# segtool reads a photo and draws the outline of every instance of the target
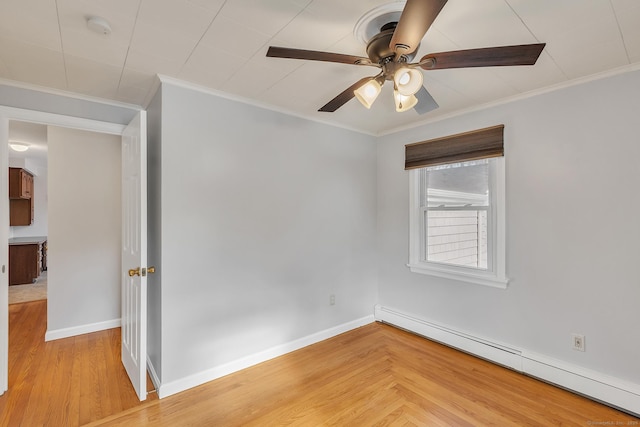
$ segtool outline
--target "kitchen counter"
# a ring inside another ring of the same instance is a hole
[[[21,237],[11,238],[8,240],[9,246],[14,245],[37,244],[41,244],[47,241],[47,236],[37,236],[33,237]]]

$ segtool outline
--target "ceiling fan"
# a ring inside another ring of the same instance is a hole
[[[336,53],[270,46],[267,52],[267,57],[313,60],[364,66],[372,66],[381,69],[378,75],[362,78],[342,92],[318,110],[322,112],[334,112],[355,96],[367,109],[371,106],[379,94],[385,81],[393,81],[396,111],[401,112],[414,108],[420,115],[439,107],[423,84],[423,75],[420,69],[426,70],[475,67],[529,65],[534,65],[546,44],[542,43],[450,51],[427,54],[417,62],[412,62],[422,39],[448,0],[407,0],[398,22],[390,22],[383,25],[378,33],[369,40],[366,49],[367,57],[363,57]]]

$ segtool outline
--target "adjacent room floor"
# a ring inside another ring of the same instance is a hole
[[[35,283],[31,284],[27,284],[13,285],[9,286],[9,304],[19,303],[33,301],[42,300],[47,298],[47,272],[45,271],[37,278]]]

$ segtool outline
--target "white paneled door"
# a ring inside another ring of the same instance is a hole
[[[147,226],[146,222],[147,208],[146,151],[146,111],[141,111],[126,128],[122,136],[122,281],[122,310],[121,315],[122,361],[138,396],[141,401],[146,399],[146,374],[147,290],[147,274],[154,270],[147,267]]]

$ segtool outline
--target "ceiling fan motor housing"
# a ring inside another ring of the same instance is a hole
[[[382,31],[373,37],[368,43],[366,49],[369,59],[374,63],[382,65],[386,62],[394,61],[396,53],[394,51],[390,46],[390,42],[394,32],[395,26],[394,24],[390,29],[385,29],[388,25],[396,23],[391,23],[382,27]],[[403,62],[407,63],[411,61],[415,55],[415,52],[408,55],[403,55],[397,62]]]
[[[382,31],[376,35],[368,42],[366,50],[368,56],[372,63],[378,64],[382,67],[384,80],[393,80],[396,71],[400,68],[406,67],[407,63],[411,62],[415,54],[403,55],[396,60],[396,53],[390,46],[390,41],[393,35],[396,23],[390,23],[382,27]]]

